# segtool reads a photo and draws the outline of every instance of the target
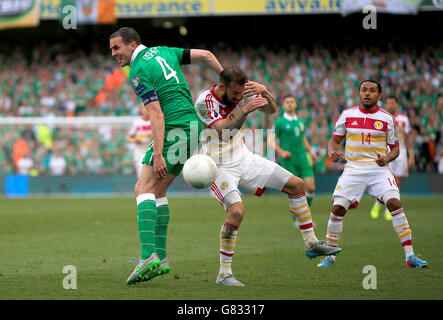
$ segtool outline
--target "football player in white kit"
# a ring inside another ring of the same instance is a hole
[[[215,284],[231,286],[243,286],[243,284],[234,278],[231,267],[238,230],[244,216],[244,209],[239,189],[240,187],[259,196],[268,188],[278,190],[288,194],[290,212],[296,217],[305,243],[306,255],[311,258],[340,252],[340,248],[328,246],[325,241],[319,241],[316,237],[313,229],[311,213],[305,196],[303,180],[299,178],[275,163],[249,151],[245,143],[244,133],[241,128],[249,113],[258,110],[271,114],[276,113],[276,106],[273,98],[265,86],[248,80],[244,72],[236,67],[228,67],[221,72],[219,83],[210,89],[201,93],[197,99],[195,105],[198,114],[203,123],[207,127],[203,132],[203,153],[210,156],[217,163],[217,175],[216,180],[210,187],[213,193],[223,206],[226,212],[226,219],[221,227],[220,238],[220,270]]]
[[[142,165],[142,161],[146,153],[147,148],[150,140],[152,136],[151,125],[148,114],[147,108],[143,104],[140,108],[140,117],[134,120],[126,138],[128,142],[134,144],[133,156],[134,167],[136,171],[137,177],[140,177],[143,164]]]
[[[394,120],[396,125],[400,144],[399,155],[396,159],[390,162],[389,166],[394,176],[397,186],[400,187],[401,180],[407,177],[409,169],[413,167],[414,163],[414,158],[413,141],[408,117],[404,114],[399,113],[398,99],[394,96],[390,96],[386,98],[386,110],[394,116]],[[380,202],[376,201],[370,213],[371,217],[375,219],[378,218],[380,210],[384,207]],[[387,207],[384,214],[385,220],[392,220],[392,217]]]
[[[343,157],[340,147],[342,140],[346,137],[345,152],[344,157],[347,161],[345,168],[337,183],[333,196],[333,204],[328,223],[326,239],[329,246],[337,246],[343,227],[343,219],[347,210],[356,206],[365,192],[383,202],[391,212],[393,228],[398,235],[405,253],[406,266],[411,267],[427,267],[428,263],[418,258],[414,253],[412,245],[412,232],[410,228],[401,203],[399,191],[393,175],[387,164],[397,158],[399,153],[399,143],[394,119],[392,115],[377,105],[380,98],[382,89],[379,83],[373,80],[365,80],[360,85],[359,90],[360,106],[344,110],[335,125],[333,135],[328,144],[328,154],[332,161],[337,162]],[[325,267],[335,265],[335,254],[325,258],[318,266]]]

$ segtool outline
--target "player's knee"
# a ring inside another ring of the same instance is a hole
[[[341,205],[334,204],[332,208],[331,213],[337,216],[344,216],[346,213],[347,209]]]
[[[138,179],[137,183],[135,185],[134,190],[135,196],[146,193],[155,193],[153,187],[149,182],[144,179]]]
[[[343,197],[339,196],[334,196],[333,201],[333,206],[331,212],[335,215],[340,216],[344,216],[346,212],[349,208],[352,203],[351,201]]]
[[[239,202],[232,204],[227,210],[227,218],[230,223],[236,226],[240,225],[243,219],[244,215],[244,207],[242,203],[243,202]]]
[[[382,197],[382,200],[386,205],[389,211],[393,211],[398,209],[402,207],[400,199],[400,195],[399,191],[395,190],[389,190],[389,191],[385,193]]]
[[[386,205],[389,211],[391,212],[399,209],[402,208],[402,205],[399,199],[394,198],[390,198],[386,203]]]
[[[135,196],[137,196],[143,193],[142,191],[142,187],[140,181],[136,181],[138,182],[135,185],[134,190]]]
[[[282,191],[288,194],[289,195],[296,195],[304,192],[305,191],[304,182],[301,178],[294,176],[292,176],[288,181],[284,187]]]

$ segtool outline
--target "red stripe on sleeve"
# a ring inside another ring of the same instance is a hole
[[[208,125],[208,129],[210,127],[215,123],[221,120],[223,120],[223,118],[221,117],[217,119],[212,122]]]

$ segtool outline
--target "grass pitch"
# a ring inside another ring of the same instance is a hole
[[[299,231],[292,226],[286,197],[266,195],[261,198],[249,196],[244,198],[245,217],[239,232],[233,264],[234,275],[247,286],[230,288],[215,286],[219,265],[219,232],[224,219],[222,207],[213,198],[169,198],[171,214],[168,239],[168,256],[172,268],[170,274],[133,286],[126,285],[126,280],[135,265],[128,263],[128,257],[139,257],[140,251],[137,229],[135,200],[131,198],[58,198],[0,199],[0,299],[155,299],[168,300],[219,299],[264,300],[313,299],[443,299],[442,213],[443,197],[403,197],[403,204],[413,232],[414,251],[431,264],[429,269],[413,269],[405,267],[403,250],[390,222],[383,219],[373,220],[368,215],[373,202],[372,198],[364,198],[358,209],[349,211],[344,220],[344,228],[340,243],[343,250],[337,257],[337,265],[326,269],[315,267],[321,259],[309,260],[304,254],[304,244]],[[312,209],[318,239],[324,238],[331,205],[330,196],[319,196],[314,199]],[[77,268],[77,290],[63,289],[63,267],[71,264]],[[365,275],[362,269],[368,264],[376,267],[377,289],[365,290],[362,284]]]

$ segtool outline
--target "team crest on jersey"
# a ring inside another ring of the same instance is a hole
[[[222,189],[226,189],[228,185],[228,183],[227,182],[223,182],[222,184],[221,182],[221,187]]]
[[[337,189],[338,191],[341,189],[341,185],[339,185],[336,187],[336,191]]]
[[[374,123],[374,127],[378,130],[382,129],[383,127],[383,122],[379,121],[377,121]]]
[[[208,110],[207,115],[208,113],[208,118],[212,120],[217,118],[218,116],[218,115],[217,111],[213,110]]]
[[[138,76],[134,76],[136,77],[132,78],[132,80],[131,80],[134,87],[137,88],[140,82],[140,77]]]

